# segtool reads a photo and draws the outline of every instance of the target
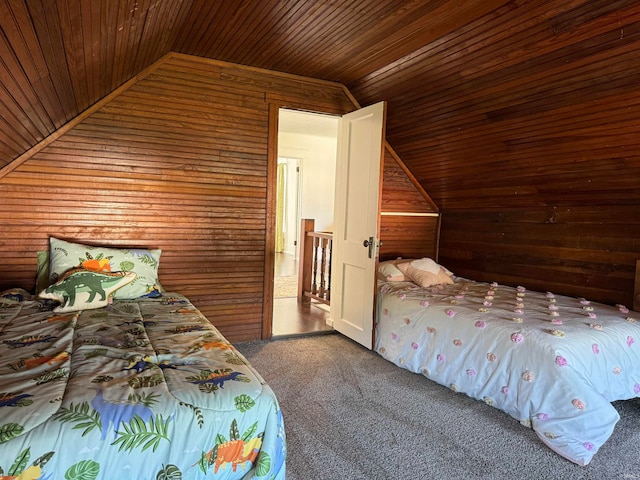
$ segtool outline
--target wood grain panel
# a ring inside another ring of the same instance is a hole
[[[366,0],[355,3],[349,0],[284,2],[276,0],[264,0],[258,3],[195,0],[174,47],[175,51],[294,73],[304,71],[306,76],[349,83],[408,54],[465,24],[471,20],[482,16],[509,2],[505,0],[470,0],[463,2],[448,0],[411,1],[385,0]]]
[[[464,276],[586,296],[610,303],[632,304],[634,263],[640,256],[637,227],[640,222],[640,159],[638,155],[640,132],[640,65],[637,54],[640,43],[640,3],[628,0],[610,2],[558,1],[510,3],[491,14],[477,19],[417,51],[348,85],[357,99],[365,104],[382,97],[388,99],[387,139],[439,207],[442,214],[440,261]]]
[[[381,199],[380,238],[383,243],[380,249],[380,260],[393,259],[398,257],[409,258],[416,258],[427,257],[437,258],[437,245],[439,220],[435,206],[429,197],[422,192],[407,175],[394,154],[386,147],[385,152]],[[432,214],[436,216],[420,216],[423,214]]]
[[[426,0],[346,0],[233,2],[221,0],[0,0],[0,170],[7,175],[2,188],[11,207],[19,210],[19,195],[28,193],[44,202],[43,194],[58,195],[96,208],[93,196],[121,222],[134,201],[148,208],[171,201],[173,219],[179,205],[214,205],[229,194],[237,206],[268,209],[268,167],[264,162],[267,104],[340,114],[346,93],[327,84],[302,81],[291,75],[263,75],[249,68],[241,73],[232,64],[173,56],[171,74],[144,72],[144,88],[128,88],[126,97],[111,103],[70,133],[61,128],[171,51],[340,82],[348,87],[358,105],[387,101],[387,140],[441,215],[484,219],[488,211],[534,217],[549,209],[579,211],[583,221],[543,229],[554,240],[546,254],[558,259],[582,250],[585,272],[593,268],[590,254],[627,271],[633,267],[632,254],[640,255],[640,247],[626,237],[614,236],[565,247],[574,238],[584,238],[584,223],[598,231],[601,212],[624,211],[635,226],[640,204],[640,56],[640,2],[633,0],[592,1]],[[516,218],[517,231],[503,232],[500,222],[486,222],[487,242],[510,235],[510,245],[524,249],[542,242],[540,220],[521,223]],[[464,231],[465,221],[443,223],[444,248],[457,252],[481,252],[487,249]],[[146,218],[132,216],[129,225],[112,227],[116,238],[153,240],[162,230]],[[420,208],[412,189],[405,190],[392,175],[384,207]],[[89,219],[73,226],[67,217],[55,216],[41,204],[38,214],[70,234],[88,237]],[[500,273],[510,261],[477,253],[475,271]],[[6,219],[17,232],[28,226],[46,236],[46,222]],[[31,167],[17,160],[46,137],[51,143],[34,157]],[[512,274],[523,282],[543,276],[534,269],[523,268]],[[110,196],[102,196],[86,179],[94,178]],[[165,225],[166,238],[180,229]],[[239,181],[240,172],[257,178]],[[210,232],[201,231],[192,238],[205,238]],[[106,161],[114,173],[101,172]],[[251,128],[237,130],[239,121]],[[553,271],[564,271],[559,261]]]
[[[597,301],[613,304],[619,303],[631,307],[633,301],[635,265],[640,245],[640,219],[636,205],[614,207],[569,207],[475,211],[451,211],[443,215],[440,245],[440,262],[456,273],[469,278],[515,285],[521,284],[527,288],[585,297]]]
[[[633,310],[640,311],[640,260],[636,260],[635,279],[634,286],[633,305]]]
[[[429,197],[425,197],[424,193],[419,189],[420,185],[416,185],[406,174],[401,165],[388,148],[385,148],[383,175],[383,182],[381,198],[381,212],[388,212],[431,213],[437,213],[438,210]]]
[[[387,138],[399,155],[442,210],[515,206],[519,208],[561,205],[638,203],[635,186],[640,179],[637,157],[638,120],[640,113],[638,82],[640,67],[637,54],[640,38],[640,4],[626,0],[605,3],[578,1],[510,4],[472,22],[405,58],[348,85],[359,101],[366,103],[382,96],[389,99]],[[418,77],[424,83],[421,89],[416,84]],[[617,174],[623,167],[626,175]]]
[[[0,255],[3,259],[0,289],[15,286],[33,289],[36,250],[46,249],[49,235],[71,240],[118,246],[161,248],[160,279],[166,289],[186,294],[232,341],[263,337],[263,306],[267,260],[269,102],[265,99],[277,96],[284,105],[300,105],[306,95],[310,104],[328,112],[346,112],[354,108],[341,86],[179,55],[168,56],[158,67],[0,179],[0,194],[6,203],[0,214]]]
[[[394,259],[399,257],[406,258],[415,258],[430,257],[438,260],[438,240],[439,216],[390,216],[382,215],[381,220],[381,237],[383,244],[380,249],[380,261]]]
[[[175,54],[168,56],[139,79],[27,157],[0,180],[0,190],[5,206],[0,213],[0,255],[3,259],[0,289],[15,286],[32,289],[35,275],[36,250],[46,249],[49,235],[69,240],[115,246],[161,248],[160,281],[167,290],[186,294],[232,341],[269,337],[272,287],[269,273],[273,267],[273,240],[269,235],[273,223],[271,177],[276,173],[270,161],[277,137],[268,128],[276,124],[278,107],[310,109],[328,113],[344,113],[355,108],[341,85]],[[431,219],[399,217],[382,221],[386,253],[416,256],[434,252],[435,234]],[[385,163],[383,196],[386,207],[413,212],[431,212],[433,207],[389,152]]]
[[[0,99],[8,111],[1,116],[6,120],[0,129],[0,168],[16,158],[70,120],[169,52],[192,3],[184,0],[157,1],[103,0],[90,1],[70,0],[2,0],[0,4],[0,54],[2,58],[0,65]]]

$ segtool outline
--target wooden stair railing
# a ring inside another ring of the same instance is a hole
[[[324,232],[315,232],[315,221],[311,219],[302,219],[300,234],[300,253],[298,283],[298,301],[307,303],[313,300],[329,305],[331,294],[331,266],[332,234]]]

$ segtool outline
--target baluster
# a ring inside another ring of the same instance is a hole
[[[320,272],[320,288],[318,293],[318,297],[325,298],[326,288],[325,282],[326,260],[326,251],[327,239],[322,237],[321,242],[321,249]]]
[[[313,255],[313,263],[312,282],[312,286],[311,293],[315,295],[317,292],[317,266],[318,256],[319,238],[314,236]]]
[[[330,304],[331,276],[332,244],[332,236],[323,232],[315,232],[309,229],[314,224],[308,225],[304,223],[304,241],[301,241],[301,248],[304,252],[299,269],[301,280],[299,280],[299,289],[300,297],[305,298],[313,298],[323,303]]]
[[[312,219],[302,219],[300,229],[300,257],[298,267],[298,301],[301,303],[307,303],[310,301],[308,295],[311,288],[311,266],[313,251],[313,244],[311,235],[314,230],[315,221]]]

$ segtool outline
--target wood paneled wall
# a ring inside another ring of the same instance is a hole
[[[634,280],[636,265],[640,250],[640,215],[636,204],[597,207],[583,206],[529,208],[525,209],[459,210],[445,212],[442,216],[440,247],[440,261],[456,274],[477,280],[492,281],[513,285],[523,285],[528,288],[582,297],[610,304],[620,303],[631,308],[633,304]]]
[[[47,249],[49,235],[73,241],[119,246],[161,248],[160,281],[167,290],[185,294],[232,342],[262,337],[266,300],[265,268],[273,254],[266,228],[270,220],[269,149],[274,147],[268,131],[279,106],[337,114],[354,110],[354,104],[341,85],[171,53],[107,100],[82,120],[57,133],[41,146],[13,163],[0,180],[0,259],[0,290],[17,286],[33,291],[36,268],[36,251]],[[403,181],[396,164],[392,184],[401,185]]]
[[[360,102],[370,102],[382,97],[388,100],[387,138],[441,210],[440,262],[455,272],[473,278],[501,281],[591,297],[595,300],[632,304],[634,262],[640,257],[640,4],[637,0],[596,1],[574,0],[508,2],[488,15],[477,18],[410,55],[347,85]]]
[[[240,67],[172,53],[141,79],[0,179],[0,195],[4,201],[0,214],[0,289],[17,286],[33,290],[36,267],[36,251],[47,248],[49,235],[75,241],[113,245],[161,248],[160,281],[166,289],[186,294],[230,340],[256,339],[262,336],[263,301],[266,249],[269,104],[342,114],[355,108],[340,85]]]
[[[170,51],[342,82],[362,105],[387,100],[387,139],[442,212],[442,262],[454,262],[467,272],[535,285],[549,278],[560,279],[556,287],[572,292],[583,286],[602,300],[629,296],[634,258],[640,258],[637,230],[640,204],[640,8],[639,0],[437,0],[287,1],[234,2],[229,0],[0,0],[0,169],[136,74]],[[237,129],[232,117],[212,125],[196,104],[229,94],[229,108],[242,108],[245,120],[257,122],[257,127],[237,132],[249,147],[236,155],[264,171],[265,100],[320,111],[328,106],[341,110],[345,93],[333,87],[320,91],[315,84],[271,75],[255,77],[227,69],[209,75],[209,66],[193,79],[188,72],[140,92],[156,100],[157,111],[147,112],[142,98],[128,98],[131,118],[122,127],[132,126],[128,137],[121,131],[106,147],[111,156],[114,142],[148,160],[147,169],[154,169],[154,157],[173,137],[136,150],[133,140],[149,134],[162,139],[166,125],[145,126],[146,120],[165,123],[173,89],[191,89],[194,96],[175,107],[181,115],[175,135],[198,130],[212,156],[225,151],[236,153],[226,136]],[[68,196],[71,205],[128,213],[131,203],[94,199],[94,187],[62,187],[46,174],[24,186],[26,171],[10,175],[2,190],[10,232],[0,231],[3,252],[30,252],[52,230],[45,221],[27,219],[25,207],[48,219],[46,197],[56,193]],[[404,237],[432,236],[430,218],[382,217],[383,255],[395,256]],[[164,204],[153,197],[167,194],[188,205],[201,182],[181,181],[182,190],[158,192],[169,180],[137,167],[148,196],[126,191],[118,179],[118,194],[148,200],[149,212]],[[182,174],[206,172],[212,160],[198,151],[185,153]],[[251,197],[263,186],[241,184],[233,199],[268,208],[268,194]],[[31,276],[32,258],[12,261],[9,275],[1,283]],[[137,238],[124,233],[113,241],[140,242],[148,230],[135,224]],[[68,232],[91,238],[92,221],[81,216],[85,230]],[[40,227],[42,237],[25,237],[25,247],[13,239]],[[509,252],[496,252],[501,244],[518,253],[515,266]],[[223,148],[209,140],[218,127]],[[170,176],[182,168],[158,163]],[[84,171],[98,165],[92,152]],[[59,228],[71,228],[71,219],[59,219]],[[63,175],[66,182],[91,177]],[[623,292],[608,286],[621,280]],[[223,195],[205,203],[216,206]],[[246,85],[246,95],[238,93],[240,84]],[[131,167],[114,163],[113,169],[126,169]],[[73,162],[84,159],[81,148]],[[207,247],[202,254],[220,253]],[[262,170],[255,181],[265,181]],[[27,196],[30,207],[18,195]]]
[[[380,237],[383,243],[380,249],[380,260],[394,259],[398,257],[409,258],[418,258],[426,256],[437,258],[437,247],[439,220],[438,209],[427,194],[406,172],[392,149],[388,145],[385,151],[381,204]]]

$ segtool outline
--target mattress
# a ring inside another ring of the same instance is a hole
[[[456,278],[454,284],[422,288],[410,282],[379,282],[375,349],[382,356],[395,364],[506,412],[526,426],[534,429],[541,441],[562,456],[580,465],[586,465],[610,436],[620,416],[610,402],[640,396],[640,313],[631,311],[623,305],[610,306],[593,302],[583,298],[572,298],[548,292],[534,292],[526,289]]]
[[[24,291],[14,290],[0,296],[0,476],[24,479],[126,479],[285,478],[286,445],[283,419],[276,396],[260,375],[185,296],[167,292],[162,297],[115,301],[106,307],[65,314],[54,314],[51,301],[34,298]]]

